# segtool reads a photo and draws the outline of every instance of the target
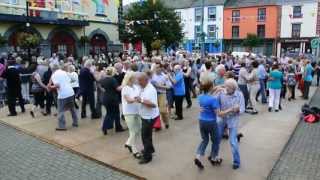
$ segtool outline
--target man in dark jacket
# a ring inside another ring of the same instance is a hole
[[[8,61],[8,66],[6,70],[3,74],[2,77],[6,79],[7,81],[7,97],[9,112],[10,114],[7,116],[16,116],[17,114],[15,106],[16,106],[16,100],[18,97],[20,108],[21,106],[21,110],[24,114],[25,110],[24,105],[24,101],[22,97],[21,90],[21,84],[19,70],[14,67],[15,63],[12,59],[11,61]]]
[[[84,64],[84,67],[80,70],[79,79],[80,91],[82,98],[81,118],[86,118],[86,105],[88,101],[90,105],[91,114],[91,118],[94,119],[99,118],[99,117],[96,112],[95,105],[95,98],[94,94],[95,88],[94,82],[95,84],[95,78],[93,74],[90,69],[92,65],[92,61],[91,60],[87,60]]]

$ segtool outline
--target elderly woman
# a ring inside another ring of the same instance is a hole
[[[169,78],[170,80],[173,85],[174,93],[174,97],[176,112],[177,118],[176,116],[175,120],[183,120],[183,99],[185,95],[185,86],[184,82],[183,73],[180,65],[175,65],[174,68],[174,77],[169,76]]]
[[[75,94],[75,99],[78,96],[79,92],[79,82],[78,75],[76,71],[76,69],[74,65],[69,65],[68,68],[68,74],[71,80],[71,85]],[[75,108],[78,109],[79,109],[79,107],[76,102],[75,100]]]
[[[139,114],[139,105],[136,100],[140,93],[139,87],[138,86],[134,84],[136,80],[135,76],[136,72],[128,72],[123,80],[122,85],[122,92],[121,90],[122,98],[122,108],[123,114],[129,130],[129,137],[125,144],[125,146],[136,158],[140,158],[141,156],[137,148],[137,142],[139,137],[141,133],[141,120]]]
[[[102,102],[106,109],[106,115],[103,122],[102,129],[104,135],[107,135],[107,130],[112,129],[115,123],[116,132],[120,132],[124,131],[121,125],[120,120],[119,99],[117,94],[120,89],[120,87],[117,82],[115,78],[113,76],[114,72],[114,68],[110,67],[109,66],[106,70],[106,75],[103,79],[99,81],[99,87],[103,93],[103,98]]]
[[[238,86],[236,81],[233,79],[228,79],[225,81],[224,88],[225,86],[225,91],[221,93],[220,94],[218,98],[220,103],[220,110],[219,114],[218,114],[221,119],[221,121],[219,127],[221,128],[220,132],[224,131],[223,130],[223,127],[227,126],[227,128],[229,132],[229,142],[230,144],[233,157],[233,169],[238,169],[240,166],[240,158],[238,142],[238,136],[237,131],[238,133],[239,120],[240,114],[242,114],[245,110],[245,104],[243,95],[239,89],[238,91]]]
[[[268,84],[269,90],[269,106],[268,111],[271,112],[273,108],[274,108],[277,113],[279,111],[280,99],[281,90],[282,86],[282,82],[281,81],[283,77],[283,73],[279,70],[279,66],[278,64],[274,64],[272,67],[272,70],[269,75],[269,80]]]
[[[224,113],[219,111],[219,103],[218,99],[210,94],[213,88],[213,84],[212,79],[208,74],[201,76],[201,81],[200,88],[202,92],[198,97],[198,101],[201,108],[202,109],[199,116],[199,120],[200,132],[202,140],[200,144],[197,149],[196,157],[194,160],[195,165],[200,169],[203,169],[204,167],[202,163],[202,159],[205,154],[205,151],[210,139],[212,143],[211,148],[211,153],[208,160],[214,165],[220,165],[222,161],[218,156],[220,140],[219,130],[217,122],[217,114]]]
[[[182,67],[183,72],[185,87],[185,96],[188,106],[187,104],[187,108],[189,108],[193,105],[192,104],[190,93],[192,86],[191,77],[191,73],[192,69],[191,69],[189,60],[184,60],[183,63],[183,69]]]

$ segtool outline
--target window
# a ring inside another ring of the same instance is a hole
[[[215,21],[216,19],[216,7],[208,7],[208,20],[211,21]]]
[[[293,18],[301,18],[302,16],[301,10],[301,6],[294,6],[293,9]]]
[[[18,4],[18,0],[5,0],[5,3],[10,4],[14,4],[12,5]],[[0,2],[1,2],[1,1],[0,0]]]
[[[266,8],[259,8],[258,11],[258,21],[265,21],[266,17]]]
[[[264,38],[265,36],[265,25],[258,25],[257,28],[257,36],[261,38]]]
[[[240,10],[233,10],[232,13],[232,22],[239,22],[240,20]]]
[[[216,26],[214,25],[208,25],[208,34],[207,32],[208,38],[216,38]]]
[[[181,12],[176,12],[176,14],[180,21],[181,21]]]
[[[196,25],[195,28],[195,39],[202,37],[201,36],[201,32],[202,34],[201,30],[201,26],[200,25]]]
[[[195,8],[195,20],[196,22],[200,22],[202,19],[203,13],[203,9],[201,8]]]
[[[300,37],[301,25],[302,24],[292,24],[292,38],[299,38]]]
[[[239,38],[239,26],[232,26],[232,38]]]
[[[58,52],[56,53],[66,55],[67,53],[67,45],[63,44],[59,44],[58,47]]]

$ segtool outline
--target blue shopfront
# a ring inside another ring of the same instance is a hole
[[[210,53],[222,53],[223,47],[223,41],[221,40],[206,40],[205,45],[205,52]],[[189,52],[200,51],[201,47],[201,44],[199,43],[197,43],[193,40],[188,40],[184,42],[183,46],[185,50]]]

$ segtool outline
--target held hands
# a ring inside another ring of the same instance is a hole
[[[142,103],[142,101],[140,97],[138,96],[134,98],[137,103]]]

